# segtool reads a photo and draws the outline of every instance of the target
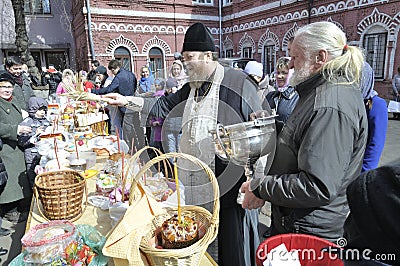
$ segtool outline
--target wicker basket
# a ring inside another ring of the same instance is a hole
[[[157,156],[159,156],[163,154],[159,149],[149,146],[145,146],[134,154],[133,154],[129,160],[128,167],[125,168],[124,175],[125,177],[122,183],[121,187],[125,187],[127,182],[131,183],[132,186],[136,186],[138,181],[140,183],[140,179],[135,179],[135,177],[133,174],[133,169],[131,169],[132,166],[136,164],[137,161],[142,153],[148,150],[150,150],[154,151]],[[162,162],[158,162],[158,172],[160,172],[161,167],[161,163],[163,163],[164,169],[164,176],[167,182],[168,180],[168,172],[173,173],[171,163],[167,160],[163,160]],[[140,194],[138,190],[134,190],[134,192],[136,192],[133,196],[134,198],[138,196],[140,197]],[[152,172],[149,167],[146,171],[148,176],[152,176]],[[150,196],[155,197],[153,195],[149,194]]]
[[[42,211],[38,203],[39,213],[47,220],[67,220],[74,221],[80,218],[87,205],[87,195],[86,180],[81,174],[76,171],[70,170],[60,170],[56,171],[43,173],[36,176],[35,181],[34,192],[37,203],[40,201],[44,211]],[[83,210],[82,207],[84,192],[86,196],[85,206]]]
[[[152,222],[150,231],[145,234],[140,244],[141,251],[145,253],[148,260],[151,265],[186,265],[194,266],[199,265],[205,253],[208,246],[216,237],[218,232],[219,218],[219,188],[214,174],[210,168],[197,158],[183,153],[167,153],[152,159],[139,171],[135,178],[137,180],[154,164],[170,158],[179,158],[189,160],[204,170],[208,176],[212,184],[214,201],[213,208],[213,214],[201,207],[195,206],[181,206],[182,215],[187,215],[191,217],[199,223],[199,229],[204,235],[195,243],[187,247],[179,249],[158,249],[150,245],[150,240],[155,238],[155,232],[162,224],[166,220],[177,212],[177,208],[167,208],[168,214],[164,215],[155,216]],[[134,201],[134,197],[130,197],[130,204]],[[135,189],[132,185],[131,192]]]

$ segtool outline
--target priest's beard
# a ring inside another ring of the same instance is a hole
[[[308,60],[304,62],[303,66],[299,69],[295,69],[294,72],[289,81],[290,86],[292,86],[292,87],[297,85],[308,79],[313,73],[312,69],[311,68],[311,64],[310,60]]]

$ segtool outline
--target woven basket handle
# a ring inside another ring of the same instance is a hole
[[[200,167],[205,171],[209,178],[213,188],[213,196],[214,200],[213,205],[213,212],[212,217],[210,222],[213,224],[218,224],[219,218],[219,211],[220,207],[219,200],[219,189],[217,181],[215,175],[211,169],[203,162],[197,158],[189,154],[172,152],[171,153],[167,153],[154,158],[145,164],[135,177],[135,180],[139,179],[152,165],[161,161],[166,160],[168,161],[169,158],[179,158],[188,160]],[[134,198],[130,196],[133,195],[135,187],[133,183],[130,189],[129,205],[132,205]],[[179,197],[181,196],[177,195]]]
[[[41,205],[39,199],[39,193],[38,193],[36,185],[33,188],[34,197],[37,208],[41,217],[43,217],[46,221],[50,221],[45,215],[41,209],[40,206]],[[84,186],[85,196],[85,202],[84,207],[80,214],[72,219],[68,220],[71,222],[73,222],[77,220],[82,216],[86,209],[88,204],[88,193],[87,184],[85,181],[85,188]]]
[[[145,146],[134,154],[132,156],[129,160],[128,167],[125,171],[124,175],[125,177],[122,184],[122,188],[125,188],[129,173],[130,173],[130,167],[135,164],[135,162],[144,151],[149,150],[149,149],[154,151],[155,152],[157,156],[159,156],[163,154],[159,149],[149,146]],[[169,177],[168,176],[168,170],[169,170],[172,175],[173,172],[172,167],[169,161],[167,160],[166,162],[164,159],[163,164],[164,164],[165,178]],[[134,182],[133,181],[139,181],[134,178],[136,177],[132,177],[132,182],[133,184]]]

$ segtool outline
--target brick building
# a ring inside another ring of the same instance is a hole
[[[46,67],[52,63],[57,69],[62,70],[66,68],[74,68],[75,62],[75,57],[74,38],[72,32],[71,23],[72,19],[71,12],[71,1],[61,0],[25,0],[25,18],[27,31],[29,38],[29,47],[38,67]],[[0,0],[0,62],[3,62],[4,57],[14,54],[16,49],[15,42],[15,25],[13,8],[10,0]]]
[[[272,72],[277,58],[287,55],[287,42],[299,27],[311,22],[324,20],[333,22],[345,31],[350,45],[357,45],[365,50],[367,60],[376,71],[376,90],[384,97],[391,98],[391,80],[400,65],[399,46],[400,12],[400,0],[350,0],[336,1],[322,0],[318,1],[282,0],[153,0],[146,1],[136,0],[26,0],[27,4],[40,3],[43,10],[50,6],[51,14],[29,14],[29,36],[32,41],[32,51],[38,51],[41,64],[50,63],[45,53],[62,51],[67,65],[76,70],[89,69],[90,61],[97,59],[105,66],[111,58],[118,58],[122,60],[124,67],[138,74],[140,67],[149,63],[155,75],[165,77],[172,61],[174,52],[181,51],[185,31],[193,22],[202,22],[209,27],[213,34],[221,57],[250,57],[262,62],[266,73]],[[13,26],[7,12],[12,12],[3,5],[2,20],[4,25],[0,42],[2,52],[0,59],[12,51],[12,35],[9,39],[4,38],[7,28]],[[61,3],[72,6],[69,14],[57,13]],[[65,30],[65,21],[70,22],[71,30]],[[39,26],[32,22],[42,22]],[[53,28],[60,29],[54,32]],[[73,35],[71,40],[68,35]]]
[[[157,76],[164,76],[173,58],[173,53],[181,50],[184,33],[192,23],[199,21],[207,25],[214,35],[217,46],[220,50],[220,57],[250,57],[262,62],[266,73],[272,72],[277,58],[287,55],[287,42],[299,27],[311,22],[325,20],[333,22],[346,32],[349,44],[356,45],[365,49],[368,62],[373,66],[376,74],[376,88],[383,97],[390,97],[391,89],[390,85],[391,79],[400,65],[399,46],[400,12],[400,0],[373,0],[357,1],[353,0],[341,1],[304,1],[286,0],[282,1],[264,0],[225,0],[221,1],[211,0],[183,0],[177,1],[169,0],[149,1],[121,0],[117,1],[105,0],[94,0],[90,1],[74,1],[73,8],[77,60],[77,68],[88,66],[88,61],[95,58],[106,65],[111,58],[121,58],[126,68],[130,69],[136,73],[142,65],[149,63]],[[91,38],[93,43],[93,49],[89,48]],[[90,31],[87,23],[90,16]]]

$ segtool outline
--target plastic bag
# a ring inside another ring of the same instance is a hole
[[[62,258],[66,247],[73,241],[77,239],[78,232],[73,224],[67,221],[50,221],[50,222],[37,225],[32,228],[21,240],[22,243],[27,253],[24,257],[25,265],[36,264],[48,264]]]
[[[123,202],[116,202],[109,207],[109,213],[110,217],[112,220],[111,225],[114,227],[122,218],[125,214],[126,210],[127,210],[129,205],[127,203]]]
[[[88,246],[97,254],[89,264],[89,266],[103,266],[107,265],[108,261],[108,257],[104,256],[102,253],[102,249],[106,241],[106,238],[96,229],[92,226],[84,224],[79,224],[81,225],[76,225],[77,231],[78,229],[79,234],[82,238],[84,243]]]
[[[67,246],[65,246],[63,250],[53,256],[48,262],[42,263],[33,262],[29,261],[31,254],[26,249],[19,255],[12,260],[8,265],[15,266],[29,266],[34,265],[53,266],[76,265],[101,266],[107,266],[109,258],[103,255],[102,249],[107,239],[96,229],[92,226],[84,224],[74,226],[74,240],[70,241]],[[43,245],[40,247],[42,251],[49,245]],[[63,238],[62,242],[66,244],[67,238]],[[74,259],[82,264],[75,264],[73,261]],[[39,234],[35,234],[34,237],[39,236]],[[65,223],[64,221],[56,221],[58,222]],[[40,226],[45,228],[42,223]],[[35,238],[29,237],[30,240]]]

